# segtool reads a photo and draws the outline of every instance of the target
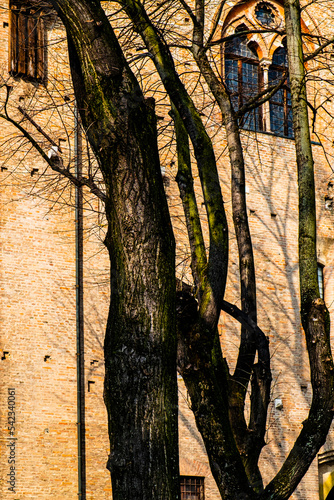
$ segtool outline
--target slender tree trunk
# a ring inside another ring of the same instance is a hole
[[[320,299],[317,278],[316,229],[316,218],[314,169],[309,128],[308,114],[300,14],[300,5],[298,0],[285,0],[285,13],[291,94],[298,175],[299,219],[299,263],[301,310],[301,319],[305,334],[310,364],[312,391],[313,390],[312,402],[308,417],[303,423],[303,427],[293,447],[279,472],[266,488],[261,499],[284,500],[289,498],[309,467],[325,440],[333,418],[334,394],[334,373],[330,342],[330,323],[329,314],[324,301]]]
[[[178,331],[178,368],[185,381],[190,398],[197,426],[202,436],[207,451],[212,472],[222,497],[228,499],[242,498],[248,500],[253,496],[235,441],[229,420],[228,397],[228,369],[222,357],[218,330],[211,330],[207,323],[201,319],[199,311],[200,307],[190,291],[184,290],[177,295]],[[188,135],[180,116],[173,105],[173,114],[176,136],[178,160],[178,170],[177,179],[187,224],[188,235],[191,249],[191,264],[197,289],[197,298],[201,301],[201,286],[204,280],[207,264],[204,243],[192,178]]]
[[[267,409],[269,404],[271,380],[269,346],[263,335],[257,336],[258,331],[241,326],[241,334],[239,352],[234,374],[229,379],[230,388],[229,395],[229,416],[235,439],[245,467],[248,478],[255,489],[259,492],[263,487],[262,480],[258,465],[258,460],[263,447],[266,428]],[[257,319],[256,284],[253,250],[247,213],[245,182],[245,168],[243,152],[240,137],[240,128],[229,97],[225,87],[213,69],[207,56],[207,50],[204,46],[205,6],[204,0],[195,0],[194,15],[197,21],[194,21],[192,51],[197,64],[220,108],[224,122],[231,167],[231,192],[233,221],[238,248],[242,311],[247,314],[250,320],[256,323]],[[252,389],[250,425],[246,423],[244,411],[246,394],[250,380]],[[258,363],[254,364],[256,352],[258,352]]]

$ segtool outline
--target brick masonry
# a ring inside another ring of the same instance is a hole
[[[35,184],[35,180],[46,167],[34,152],[27,153],[27,147],[4,142],[13,130],[0,121],[1,160],[8,159],[1,173],[0,224],[0,497],[5,500],[77,499],[76,375],[75,306],[75,262],[73,192],[47,170],[43,180]],[[242,136],[247,168],[247,198],[257,273],[259,312],[259,324],[270,338],[273,372],[272,401],[269,410],[267,444],[260,457],[265,483],[277,472],[293,443],[307,414],[311,398],[305,342],[300,325],[297,244],[297,195],[294,141],[264,133],[244,132]],[[105,467],[108,454],[107,420],[103,400],[103,339],[108,307],[108,260],[103,245],[103,220],[97,213],[100,207],[85,193],[85,352],[87,451],[87,500],[111,499],[110,477]],[[48,50],[48,71],[50,82],[47,89],[23,82],[9,80],[15,85],[11,99],[13,114],[18,101],[31,109],[42,108],[52,97],[60,113],[38,115],[39,124],[54,138],[64,138],[64,157],[73,165],[73,106],[62,27],[56,21],[48,31],[50,46]],[[325,299],[333,318],[334,285],[333,278],[333,176],[321,146],[314,144],[317,192],[318,230],[318,260],[324,267]],[[205,476],[205,500],[219,500],[219,495],[210,471],[203,443],[197,431],[183,381],[179,378],[180,471],[182,475]],[[213,132],[230,232],[230,264],[226,299],[238,304],[238,261],[231,217],[229,166],[224,132],[220,126],[220,114],[214,110],[207,128]],[[178,273],[184,279],[189,279],[189,261],[185,230],[175,179],[176,171],[173,155],[162,150],[161,156],[166,172],[166,187],[177,241]],[[238,347],[239,326],[223,313],[219,322],[223,350],[232,371]],[[322,478],[316,460],[292,498],[296,500],[313,500],[318,497],[319,482]],[[0,70],[3,78],[8,79],[8,1],[0,0],[0,48],[2,59]],[[15,440],[15,494],[9,490],[11,444]],[[8,400],[15,411],[15,429],[11,437],[8,427]],[[331,454],[334,435],[332,431],[322,451]],[[182,18],[175,20],[179,29],[187,30],[188,22]],[[332,133],[321,115],[320,132]],[[200,207],[202,201],[198,176],[194,178]],[[325,17],[321,24],[325,34],[332,27]],[[329,150],[333,137],[324,137],[325,149]],[[274,399],[282,399],[283,409],[275,409]],[[230,1],[223,18],[228,16],[234,4]],[[323,474],[330,474],[333,469],[327,464]],[[255,2],[247,3],[249,17]],[[212,1],[212,16],[219,4]],[[41,144],[47,148],[49,143],[40,137]],[[11,396],[15,388],[15,407]],[[1,88],[1,102],[6,97]],[[36,196],[28,196],[32,189]]]

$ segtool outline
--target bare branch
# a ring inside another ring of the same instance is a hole
[[[60,153],[62,152],[60,146],[43,130],[33,119],[20,105],[18,108],[18,109],[23,116],[43,135],[51,144],[58,148],[58,150]]]
[[[48,156],[38,143],[33,137],[20,123],[9,117],[8,113],[7,115],[0,114],[0,118],[1,118],[9,122],[17,128],[29,141],[41,156],[54,171],[62,175],[72,182],[75,186],[85,186],[89,188],[91,192],[101,199],[101,200],[105,202],[106,196],[96,184],[90,179],[83,177],[82,176],[80,180],[67,169],[63,165],[62,157],[58,156],[49,158]]]
[[[272,98],[277,92],[279,90],[283,87],[286,81],[288,74],[286,70],[277,85],[273,86],[268,86],[267,88],[260,92],[255,96],[248,100],[246,104],[241,107],[235,114],[236,118],[238,119],[243,116],[248,112],[252,110],[257,108]]]
[[[197,23],[197,20],[195,15],[190,7],[186,2],[185,0],[179,0],[180,3],[186,11],[187,13],[190,17],[194,25]]]
[[[311,54],[307,55],[309,56],[304,57],[304,62],[308,62],[308,61],[313,59],[318,55],[327,47],[330,45],[334,44],[334,37],[332,37],[332,38],[328,40],[319,47]]]

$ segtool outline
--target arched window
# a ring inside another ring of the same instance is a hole
[[[272,132],[279,135],[293,138],[292,110],[291,105],[291,96],[288,77],[283,87],[274,95],[270,101],[270,127]],[[287,52],[285,47],[281,46],[274,52],[268,76],[269,84],[277,84],[281,79],[288,66],[287,59]]]
[[[233,107],[235,112],[252,97],[256,95],[259,91],[261,80],[261,76],[258,56],[256,50],[248,43],[247,36],[237,36],[225,43],[224,55],[225,67],[225,83],[230,93]],[[241,120],[240,125],[246,129],[255,130],[262,130],[261,108],[258,108],[246,114]],[[235,31],[235,33],[248,31],[245,25],[241,25]]]

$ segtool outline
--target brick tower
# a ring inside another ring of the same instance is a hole
[[[78,498],[78,401],[77,334],[76,321],[78,308],[76,273],[77,268],[75,195],[73,189],[46,168],[45,162],[24,142],[15,142],[15,129],[2,120],[0,124],[1,161],[0,236],[0,497],[5,500],[65,500]],[[256,262],[260,325],[270,340],[272,358],[273,380],[266,443],[259,462],[266,482],[278,471],[294,441],[308,412],[311,396],[307,354],[299,314],[298,255],[298,206],[295,152],[287,87],[282,90],[282,101],[267,103],[245,123],[242,138],[246,161],[247,201]],[[40,16],[35,2],[0,0],[0,22],[1,78],[8,85],[1,88],[1,105],[11,85],[9,112],[15,119],[25,118],[25,125],[49,153],[60,147],[69,163],[74,165],[80,152],[87,156],[86,144],[78,141],[75,106],[71,87],[64,28],[51,8],[43,6],[45,16]],[[103,246],[104,226],[101,205],[89,193],[84,192],[83,212],[84,224],[83,246],[85,367],[84,372],[84,392],[86,453],[81,462],[86,469],[87,500],[112,499],[110,479],[106,466],[109,449],[106,412],[103,400],[103,341],[109,301],[108,276],[108,256]],[[334,322],[334,270],[333,265],[334,179],[329,159],[333,130],[331,119],[319,113],[312,144],[315,162],[318,227],[318,265],[319,285]],[[240,54],[231,43],[212,50],[225,80],[236,96],[248,79],[257,87],[283,68],[284,36],[255,34],[240,42]],[[183,499],[187,498],[187,489],[192,490],[194,500],[219,500],[219,494],[211,473],[202,439],[198,433],[183,380],[179,376],[179,415],[180,469]],[[283,8],[279,1],[226,2],[214,39],[234,33],[241,27],[251,30],[272,20],[283,23]],[[293,496],[297,500],[325,499],[334,486],[334,434],[331,430],[325,445]],[[165,155],[165,184],[176,235],[179,278],[188,278],[187,243],[175,178],[174,152]],[[230,204],[230,174],[225,132],[218,111],[211,116],[215,124],[214,143],[229,224],[233,228]],[[222,313],[219,326],[223,351],[232,370],[238,346],[239,326],[228,315]],[[226,301],[239,303],[238,261],[235,236],[230,230],[230,262]],[[311,6],[304,18],[304,31],[328,35],[332,29],[329,14]],[[327,92],[323,85],[314,83],[308,90],[314,102]],[[184,34],[189,30],[189,18],[181,14],[176,20],[177,29]],[[212,23],[221,2],[209,1]],[[28,18],[33,22],[34,38],[30,37]],[[200,185],[196,177],[195,188],[200,201]],[[54,108],[47,106],[51,98]]]

